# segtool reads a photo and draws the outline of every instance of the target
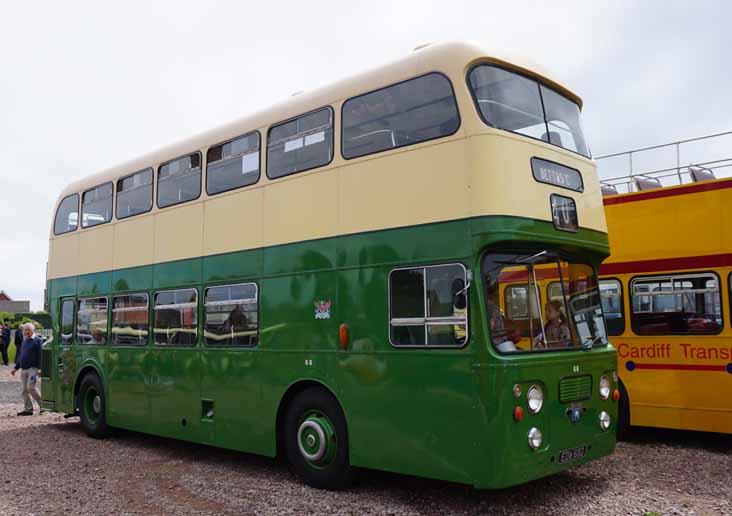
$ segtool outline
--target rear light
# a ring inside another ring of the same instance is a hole
[[[514,420],[518,422],[522,420],[524,416],[524,411],[522,407],[516,406],[514,409]]]
[[[620,392],[618,389],[614,389],[612,396],[613,400],[617,402],[620,398]]]

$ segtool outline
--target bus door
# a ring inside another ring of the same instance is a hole
[[[149,364],[146,371],[146,392],[150,404],[152,432],[161,435],[185,439],[201,440],[200,369],[200,359],[198,345],[198,289],[183,289],[155,293],[153,305],[153,343],[150,353]]]
[[[261,406],[259,391],[260,386],[254,373],[259,355],[256,349],[258,342],[258,285],[253,282],[209,287],[205,289],[203,308],[203,349],[201,353],[201,421],[206,437],[214,444],[235,449],[245,447],[250,451],[260,448],[264,452],[267,448],[267,440],[257,437],[256,425],[261,422],[260,415],[266,412]]]
[[[108,406],[108,422],[114,426],[119,420],[119,426],[136,430],[150,430],[150,408],[146,390],[146,372],[149,367],[150,358],[149,341],[149,296],[145,292],[113,296],[111,313],[112,321],[112,333],[107,356]]]
[[[74,298],[64,298],[60,300],[59,317],[59,327],[58,338],[54,344],[55,354],[52,359],[55,369],[51,376],[51,388],[55,388],[54,398],[56,406],[56,410],[69,413],[73,413],[73,394],[75,378],[74,361],[72,346],[75,325],[76,311],[76,302]],[[45,393],[47,387],[43,387],[44,394],[42,398],[49,399]]]

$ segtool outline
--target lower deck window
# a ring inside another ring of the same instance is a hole
[[[108,324],[107,309],[108,301],[106,297],[81,299],[78,301],[77,322],[77,341],[79,344],[100,345],[106,344],[107,338],[107,328]]]
[[[156,293],[154,299],[154,338],[155,344],[164,345],[189,346],[195,346],[197,341],[197,312],[198,308],[197,297],[198,293],[196,289],[186,289],[184,290],[165,291]]]
[[[603,310],[609,335],[615,336],[620,335],[624,332],[625,326],[622,291],[622,286],[619,280],[612,279],[600,280],[600,292]]]
[[[681,334],[715,334],[722,330],[722,316],[719,280],[715,273],[700,273],[634,278],[631,283],[632,303],[631,324],[634,332],[643,335]]]
[[[536,352],[550,350],[571,350],[603,346],[607,345],[607,336],[597,280],[593,267],[588,264],[563,258],[551,250],[543,250],[537,253],[526,252],[486,254],[482,261],[483,277],[486,290],[486,308],[491,340],[496,350],[501,353],[522,352]],[[546,291],[546,298],[543,304],[540,295]]]
[[[146,345],[148,338],[148,295],[144,293],[113,297],[112,310],[112,340],[114,345]]]
[[[205,293],[204,310],[205,317],[204,328],[205,343],[210,346],[256,346],[258,339],[258,298],[257,285],[253,283],[220,286],[207,288]]]
[[[392,271],[389,277],[390,325],[390,341],[395,346],[462,346],[467,340],[468,323],[467,316],[467,272],[464,266],[460,264],[443,265],[400,269]]]

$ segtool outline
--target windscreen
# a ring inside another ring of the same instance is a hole
[[[492,343],[499,352],[505,353],[587,349],[607,345],[607,336],[596,275],[592,267],[584,263],[554,256],[546,252],[537,253],[510,253],[488,254],[483,258],[482,271],[486,292],[489,327]]]
[[[485,64],[474,67],[469,74],[469,82],[471,90],[484,122],[493,127],[521,134],[553,144],[588,157],[590,153],[585,139],[580,120],[580,109],[578,105],[564,96],[532,79],[492,65]]]

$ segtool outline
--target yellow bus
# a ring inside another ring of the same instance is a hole
[[[597,279],[599,265],[609,252],[599,179],[580,125],[580,97],[536,69],[463,43],[424,46],[395,62],[329,86],[295,96],[271,108],[68,185],[59,196],[50,237],[48,291],[55,338],[43,350],[43,404],[53,411],[79,415],[85,432],[100,437],[112,426],[266,455],[284,454],[306,484],[336,489],[347,483],[353,465],[495,488],[528,481],[610,454],[615,447],[616,401],[616,353],[606,339]],[[517,346],[508,339],[496,297],[504,284],[503,272],[533,275],[546,271],[586,278],[583,290],[563,289],[571,331],[561,346]]]
[[[715,179],[712,171],[698,167],[685,168],[670,173],[679,184],[668,186],[652,174],[612,181],[602,186],[612,254],[601,266],[601,292],[608,330],[618,353],[621,387],[620,420],[621,430],[628,425],[732,433],[732,329],[730,325],[732,253],[732,231],[726,222],[732,206],[732,179]],[[631,192],[617,193],[619,184],[623,184]]]

